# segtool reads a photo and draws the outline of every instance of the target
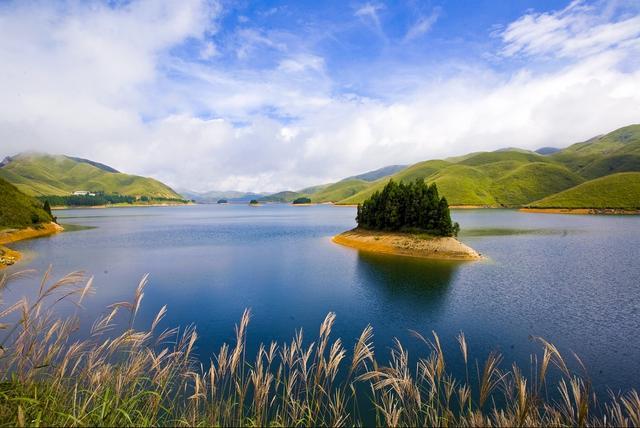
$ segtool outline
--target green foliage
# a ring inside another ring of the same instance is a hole
[[[62,196],[71,194],[75,191],[81,190],[105,193],[160,198],[183,199],[180,195],[164,184],[154,179],[114,172],[97,166],[87,161],[80,161],[64,156],[57,156],[41,154],[21,154],[14,157],[0,169],[0,177],[12,183],[24,193],[34,196],[56,195]]]
[[[53,221],[53,217],[50,212],[50,207],[47,213],[39,201],[20,192],[15,186],[0,178],[0,228],[22,228],[45,222],[49,222]]]
[[[640,209],[640,172],[629,172],[625,173],[619,173],[591,180],[572,188],[532,203],[530,207],[547,208],[593,208],[630,209],[635,210]]]
[[[418,179],[408,184],[402,183],[398,184],[392,180],[387,183],[381,192],[376,192],[361,205],[358,205],[357,215],[356,219],[359,227],[366,229],[396,231],[408,230],[413,231],[423,231],[433,235],[442,236],[456,236],[459,230],[459,225],[452,222],[448,205],[446,198],[439,196],[436,184],[427,185],[423,180]]]
[[[224,204],[228,203],[228,200],[223,198],[224,199],[219,199],[217,202],[217,204]]]
[[[311,199],[307,197],[298,197],[300,198],[296,198],[293,202],[293,204],[306,204],[311,203]]]
[[[52,217],[53,217],[50,206],[49,201],[45,200],[43,207],[44,211]]]
[[[188,203],[183,199],[142,196],[138,198],[131,196],[116,194],[98,194],[94,195],[71,195],[61,196],[55,195],[39,196],[38,199],[54,206],[76,206],[80,207],[87,206],[99,206],[117,204],[143,204],[166,203]]]
[[[259,204],[258,200],[254,199],[253,199],[248,203],[251,205],[255,205]]]

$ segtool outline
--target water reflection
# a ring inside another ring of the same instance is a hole
[[[457,271],[463,262],[433,260],[387,255],[379,255],[374,253],[359,251],[358,255],[357,272],[366,284],[377,288],[378,292],[386,299],[405,305],[404,307],[423,311],[427,308],[431,311],[439,309],[445,301],[455,277]]]

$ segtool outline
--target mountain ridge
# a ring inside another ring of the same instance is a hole
[[[152,178],[122,173],[105,164],[86,159],[63,155],[57,155],[29,152],[25,152],[12,156],[6,157],[0,165],[0,176],[14,185],[24,193],[33,196],[65,196],[77,191],[100,192],[133,196],[145,196],[154,198],[183,199],[180,195],[164,183]]]

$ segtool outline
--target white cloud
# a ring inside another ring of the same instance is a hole
[[[384,5],[375,3],[366,3],[361,6],[357,8],[354,15],[362,19],[365,19],[371,22],[374,26],[377,32],[382,36],[384,36],[384,34],[380,20],[378,14],[378,12],[384,9]]]
[[[617,48],[624,48],[631,44],[637,44],[640,34],[640,16],[630,16],[610,22],[608,14],[603,14],[602,8],[587,5],[581,0],[574,0],[571,4],[561,11],[546,13],[530,13],[511,23],[501,35],[505,45],[502,53],[507,56],[520,55],[532,56],[545,55],[561,57],[584,57]]]
[[[440,15],[441,11],[438,7],[432,11],[432,13],[426,16],[422,16],[417,20],[415,24],[411,26],[404,37],[404,41],[407,42],[415,39],[425,34],[430,31],[433,26],[437,21]]]
[[[229,189],[264,191],[301,188],[387,165],[511,146],[530,148],[575,142],[627,124],[640,122],[640,66],[637,62],[638,38],[624,23],[639,17],[630,15],[583,29],[578,22],[592,22],[598,11],[578,3],[558,13],[530,14],[512,23],[504,32],[504,55],[544,62],[544,67],[522,67],[506,74],[472,63],[453,74],[424,73],[409,92],[389,92],[383,100],[339,93],[324,57],[287,36],[253,30],[237,35],[248,44],[247,55],[265,47],[277,53],[271,66],[257,69],[214,66],[218,57],[206,65],[174,54],[176,48],[187,41],[196,45],[196,56],[209,49],[219,6],[195,0],[187,3],[134,2],[117,8],[80,3],[62,5],[15,3],[0,9],[0,156],[27,150],[37,150],[81,156],[104,162],[124,171],[157,177],[177,187],[198,190]],[[535,42],[544,37],[553,42],[561,62]],[[377,78],[393,83],[402,77],[402,69]],[[226,48],[214,40],[216,52]]]

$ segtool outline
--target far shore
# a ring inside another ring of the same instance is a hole
[[[640,215],[640,210],[626,209],[598,208],[521,208],[518,210],[522,212],[533,213],[556,214],[566,214],[589,215]]]
[[[453,237],[445,237],[425,236],[409,233],[375,231],[356,228],[332,237],[332,241],[338,244],[364,251],[404,256],[432,259],[455,260],[479,260],[483,258],[478,252]]]
[[[52,223],[42,224],[35,228],[31,227],[20,229],[7,229],[0,232],[0,269],[2,269],[17,262],[22,258],[22,254],[15,250],[5,247],[4,245],[19,241],[52,235],[64,231],[63,227],[55,223],[51,222]]]
[[[106,205],[86,206],[52,206],[51,209],[54,210],[83,209],[93,209],[116,208],[141,207],[155,207],[178,206],[182,206],[197,205],[191,202],[189,203],[165,203],[143,204],[110,204]]]

